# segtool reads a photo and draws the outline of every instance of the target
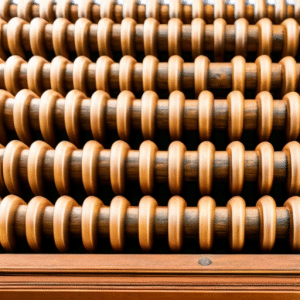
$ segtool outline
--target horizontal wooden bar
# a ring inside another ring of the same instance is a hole
[[[227,300],[272,298],[276,300],[289,299],[297,299],[299,295],[299,267],[300,263],[298,255],[86,255],[39,255],[1,254],[0,259],[0,289],[2,299],[51,299],[55,296],[61,299],[80,299],[87,297],[92,300],[101,298],[106,300],[111,298],[126,299],[130,298],[139,299],[185,299],[192,300],[196,297],[203,299],[223,299]],[[207,265],[202,265],[198,262],[211,262]]]

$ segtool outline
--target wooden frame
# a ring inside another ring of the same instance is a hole
[[[0,300],[13,299],[52,299],[56,297],[75,300],[80,299],[120,299],[197,299],[245,299],[300,299],[300,255],[162,255],[141,255],[113,254],[107,255],[95,254],[1,254],[0,259]]]

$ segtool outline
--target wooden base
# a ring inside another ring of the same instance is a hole
[[[0,259],[0,299],[41,299],[45,300],[54,298],[75,300],[80,299],[116,299],[197,299],[243,299],[300,299],[300,255],[294,255],[139,255],[113,254],[109,255],[91,254],[1,254]]]

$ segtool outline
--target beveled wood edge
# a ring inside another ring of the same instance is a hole
[[[54,298],[75,300],[86,299],[92,300],[101,298],[105,300],[114,298],[119,299],[181,299],[193,300],[199,297],[206,299],[236,300],[245,299],[300,299],[300,256],[294,255],[168,255],[88,254],[0,254],[0,300],[13,299],[38,299],[45,300]],[[211,262],[208,266],[202,265]]]
[[[137,274],[141,273],[150,275],[155,274],[216,274],[220,273],[235,274],[300,274],[300,256],[292,254],[290,255],[246,255],[232,254],[228,255],[202,254],[169,254],[165,255],[157,254],[0,254],[0,272],[3,276],[8,273],[63,273],[81,273],[106,274],[118,273],[127,274]],[[205,264],[208,260],[209,265],[204,265],[199,263],[200,258]]]

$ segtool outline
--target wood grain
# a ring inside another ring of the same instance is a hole
[[[138,238],[140,246],[144,251],[153,250],[154,237],[167,239],[171,252],[180,252],[185,238],[198,240],[200,250],[211,251],[214,238],[228,239],[231,250],[239,253],[243,248],[245,238],[251,238],[260,239],[260,246],[262,251],[269,252],[273,249],[276,238],[281,239],[289,238],[291,250],[299,252],[299,239],[297,235],[300,225],[297,214],[300,209],[300,197],[291,197],[285,202],[284,207],[277,207],[274,199],[269,196],[263,196],[257,202],[256,207],[247,207],[244,199],[236,196],[230,199],[226,207],[216,207],[216,203],[211,197],[205,196],[198,201],[197,207],[191,207],[181,196],[173,196],[168,202],[168,206],[159,206],[156,200],[150,196],[144,196],[140,201],[139,206],[131,206],[129,201],[121,196],[117,196],[112,199],[109,205],[104,205],[100,199],[93,196],[86,197],[81,207],[72,197],[62,196],[53,204],[44,197],[38,196],[31,199],[28,204],[22,199],[14,195],[8,195],[1,202],[0,242],[5,251],[12,251],[18,249],[17,244],[25,239],[33,252],[42,249],[42,242],[49,238],[54,240],[57,250],[61,252],[70,252],[69,241],[74,238],[81,238],[84,247],[87,251],[96,252],[97,240],[109,237],[111,249],[117,252],[122,252],[129,237]],[[100,242],[98,251],[103,251]],[[227,241],[222,240],[223,245],[227,244]],[[219,251],[216,247],[213,251]]]
[[[182,58],[178,56],[169,57],[169,62],[160,62],[153,65],[155,76],[149,77],[147,69],[148,64],[147,57],[140,63],[130,56],[123,56],[118,64],[106,56],[99,57],[95,64],[86,57],[77,57],[73,63],[61,56],[57,56],[49,63],[43,57],[34,56],[27,62],[19,56],[11,56],[5,62],[0,60],[0,87],[15,95],[21,90],[31,87],[37,87],[32,90],[38,94],[51,88],[64,96],[74,88],[89,94],[101,89],[107,92],[116,92],[128,90],[132,92],[144,92],[146,87],[156,92],[171,92],[180,87],[183,92],[194,91],[197,98],[200,91],[198,85],[211,91],[228,89],[232,91],[234,79],[241,84],[241,78],[237,78],[232,72],[237,64],[231,62],[211,63],[206,59],[208,65],[199,74],[197,58],[204,56],[197,57],[194,63],[180,63]],[[272,63],[270,57],[264,55],[258,57],[255,63],[242,63],[241,68],[245,68],[244,84],[246,90],[267,91],[280,90],[285,93],[298,91],[298,86],[294,83],[299,81],[300,76],[299,65],[292,56],[288,58],[292,63],[293,68],[286,68],[286,64],[280,63]],[[151,79],[151,85],[148,84]],[[203,77],[205,81],[203,85]]]
[[[264,183],[264,187],[271,188],[275,182],[286,182],[286,189],[290,196],[299,194],[300,187],[298,170],[300,145],[296,140],[286,144],[281,151],[273,151],[271,143],[265,142],[268,146],[256,151],[245,151],[244,145],[240,142],[236,141],[229,144],[226,151],[213,151],[211,142],[206,141],[203,147],[198,147],[198,151],[185,151],[183,142],[173,141],[168,151],[147,151],[147,159],[152,161],[145,166],[152,182],[159,183],[168,183],[173,193],[180,193],[180,187],[186,182],[199,182],[199,191],[207,195],[211,192],[212,181],[229,181],[230,191],[232,195],[240,194],[243,189],[244,182],[256,182],[269,172],[268,182]],[[92,185],[98,182],[99,186],[110,184],[115,194],[125,194],[126,182],[139,182],[143,190],[151,192],[156,186],[141,179],[140,155],[144,153],[144,144],[152,143],[155,147],[155,142],[146,141],[142,142],[142,150],[132,150],[126,142],[119,140],[113,143],[111,149],[102,149],[101,144],[97,142],[99,150],[94,156],[95,163],[92,167],[89,160],[83,159],[83,149],[77,149],[75,145],[66,141],[60,142],[54,150],[48,150],[42,145],[43,150],[38,162],[30,160],[31,152],[35,153],[37,145],[41,141],[36,141],[29,147],[17,140],[13,140],[5,147],[0,149],[0,166],[3,170],[0,183],[2,189],[7,188],[11,193],[22,196],[24,192],[28,191],[27,186],[33,186],[32,190],[40,194],[40,190],[36,190],[36,179],[31,180],[28,176],[41,176],[40,180],[44,183],[54,183],[58,192],[62,195],[70,194],[72,183],[83,184],[90,194],[90,188],[85,184],[91,177],[83,169],[88,168],[94,172]],[[208,181],[202,180],[203,170],[199,170],[199,161],[203,166],[203,160],[208,160],[208,171],[209,177]],[[266,156],[270,151],[273,155],[273,163],[269,162],[270,157]],[[174,188],[173,179],[177,180],[178,187]],[[207,184],[207,188],[201,188],[202,184]],[[171,160],[177,163],[170,166]]]
[[[298,299],[299,295],[300,271],[299,267],[300,263],[298,255],[144,255],[42,255],[2,254],[0,258],[0,270],[1,274],[0,289],[2,299],[12,299],[18,297],[25,299],[50,299],[54,296],[64,299],[80,299],[87,296],[91,299],[110,299],[115,296],[119,299],[141,299],[179,299],[183,297],[187,299],[194,299],[199,296],[203,299],[253,299],[269,298],[274,299]]]
[[[272,133],[284,129],[287,141],[297,140],[300,136],[300,127],[298,121],[300,117],[300,97],[298,93],[292,92],[287,94],[280,100],[274,100],[272,94],[268,92],[260,92],[255,99],[245,99],[241,91],[234,91],[228,94],[227,99],[215,99],[212,93],[208,91],[202,91],[196,100],[187,99],[182,92],[176,91],[170,94],[168,99],[158,99],[157,93],[150,91],[145,92],[140,99],[136,99],[130,92],[124,91],[120,93],[116,99],[111,98],[105,91],[96,91],[91,98],[75,90],[68,93],[66,98],[52,90],[45,91],[41,97],[28,90],[22,90],[15,97],[4,90],[0,90],[0,104],[1,128],[0,143],[6,146],[10,132],[16,132],[20,140],[28,145],[40,134],[47,143],[55,147],[59,141],[56,133],[66,131],[69,140],[78,146],[82,147],[84,137],[91,132],[94,139],[101,143],[105,144],[110,133],[116,130],[119,138],[128,141],[135,131],[141,132],[144,140],[154,140],[159,135],[161,130],[168,130],[171,141],[182,140],[186,132],[193,131],[198,131],[200,141],[210,141],[214,132],[219,129],[232,141],[240,140],[245,131],[256,131],[259,142],[268,141]]]
[[[203,19],[194,18],[190,24],[184,24],[178,19],[171,19],[167,24],[160,24],[157,20],[150,18],[145,20],[144,24],[137,24],[133,19],[125,18],[119,25],[108,18],[101,19],[98,24],[93,24],[87,19],[79,18],[74,25],[65,19],[57,19],[51,24],[40,18],[34,19],[29,23],[20,18],[13,18],[7,24],[3,19],[0,28],[2,40],[0,55],[1,59],[6,59],[8,55],[17,55],[26,59],[26,53],[40,56],[48,59],[53,50],[56,56],[60,55],[69,59],[75,55],[91,58],[92,54],[97,53],[101,56],[105,55],[113,58],[117,52],[135,57],[137,53],[156,56],[162,52],[167,52],[169,56],[185,54],[191,54],[189,59],[214,51],[214,62],[224,62],[224,54],[233,53],[246,57],[256,51],[256,56],[282,53],[283,57],[288,56],[297,57],[299,40],[296,34],[299,30],[299,26],[296,20],[289,18],[280,25],[273,25],[270,19],[263,18],[254,25],[250,25],[246,19],[238,19],[233,25],[227,24],[224,19],[216,19],[213,24],[206,24]]]
[[[10,0],[4,0],[0,12],[0,17],[6,20],[17,16],[28,21],[36,17],[41,17],[52,23],[57,18],[67,18],[73,23],[80,17],[85,17],[96,23],[102,18],[108,17],[119,23],[126,17],[134,18],[139,23],[143,23],[146,18],[154,17],[162,23],[167,23],[170,18],[178,17],[185,23],[190,23],[193,18],[200,17],[204,18],[209,23],[213,23],[214,19],[217,17],[226,19],[228,23],[233,23],[236,19],[245,17],[250,22],[256,22],[260,19],[266,17],[278,23],[282,22],[286,18],[295,18],[299,21],[299,10],[293,5],[284,3],[280,8],[282,11],[279,16],[276,8],[272,5],[268,5],[266,0],[260,1],[256,6],[250,5],[246,5],[246,1],[239,1],[237,5],[228,4],[222,0],[215,5],[209,4],[205,4],[201,1],[193,1],[193,6],[182,4],[179,0],[174,14],[174,8],[170,8],[168,4],[159,4],[157,0],[147,2],[147,5],[136,4],[129,0],[125,1],[125,5],[114,4],[114,1],[108,0],[106,5],[91,4],[87,0],[87,5],[72,5],[72,2],[66,1],[60,6],[55,5],[52,1],[46,0],[42,1],[43,5],[38,5],[31,1],[26,5],[21,8],[14,4],[10,4]]]

